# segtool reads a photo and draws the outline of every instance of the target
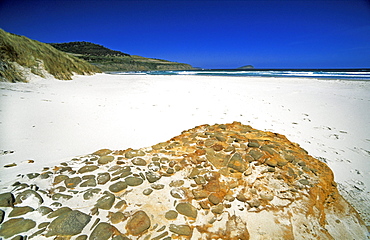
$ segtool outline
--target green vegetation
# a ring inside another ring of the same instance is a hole
[[[75,56],[89,62],[104,71],[110,72],[115,71],[139,71],[162,70],[189,70],[194,68],[191,65],[163,60],[143,57],[128,54],[118,51],[111,50],[103,46],[97,44],[86,42],[70,42],[68,43],[52,43],[51,45],[57,49],[74,55]]]
[[[63,80],[70,80],[74,73],[79,74],[92,74],[100,71],[97,67],[92,65],[81,59],[57,50],[48,44],[42,43],[23,36],[12,34],[0,29],[0,81],[17,82],[26,82],[26,78],[22,72],[22,68],[26,68],[30,69],[32,73],[44,77],[43,73],[45,70],[56,78]]]
[[[122,52],[109,49],[101,45],[96,44],[88,42],[82,41],[83,42],[79,42],[57,43],[50,43],[53,47],[61,51],[70,53],[86,55],[105,57],[120,57],[129,56],[131,55]]]

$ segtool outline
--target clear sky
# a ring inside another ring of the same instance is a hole
[[[194,0],[150,1],[139,0],[133,1],[83,0],[0,0],[0,27],[6,31],[25,36],[43,42],[88,41],[130,54],[187,63],[196,67],[211,68],[234,68],[250,64],[258,68],[370,68],[370,0],[280,0],[198,1]]]

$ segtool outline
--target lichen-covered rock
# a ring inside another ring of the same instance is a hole
[[[144,211],[136,211],[128,221],[126,227],[126,228],[129,233],[130,234],[135,236],[138,235],[142,234],[145,231],[150,228],[151,224],[150,218],[148,216]]]
[[[62,214],[55,219],[50,223],[48,227],[48,231],[45,236],[71,236],[76,235],[82,232],[83,228],[90,222],[91,216],[88,215],[77,210],[72,210],[74,211],[69,211]]]
[[[18,218],[12,218],[3,223],[2,224],[0,227],[0,236],[7,238],[9,238],[17,234],[24,232],[26,232],[36,226],[36,222],[30,219]]]
[[[331,171],[326,164],[313,158],[297,144],[288,141],[284,136],[275,133],[259,131],[248,126],[236,122],[229,124],[202,125],[186,131],[166,142],[150,147],[135,150],[131,149],[114,151],[104,149],[89,155],[72,159],[52,168],[45,168],[51,178],[36,177],[31,180],[26,176],[19,176],[18,181],[8,187],[4,186],[3,190],[8,193],[0,194],[0,203],[4,209],[0,214],[0,223],[4,217],[0,232],[13,231],[11,237],[22,239],[24,234],[33,239],[52,234],[49,238],[62,239],[118,240],[139,239],[168,240],[172,238],[193,240],[198,239],[368,239],[368,232],[365,225],[357,213],[339,194]],[[31,221],[40,221],[38,228],[30,227],[23,228],[21,232],[10,226],[11,217],[20,214]],[[27,212],[31,207],[39,211]]]

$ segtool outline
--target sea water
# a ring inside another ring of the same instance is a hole
[[[327,79],[357,80],[370,81],[370,69],[339,70],[335,69],[336,70],[190,70],[168,71],[151,71],[129,72],[115,72],[112,74],[124,74],[157,75],[191,75],[214,76],[220,76],[261,77],[300,77],[304,78]]]

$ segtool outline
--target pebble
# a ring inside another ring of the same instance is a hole
[[[221,204],[214,206],[211,208],[211,212],[215,214],[222,214],[224,209],[223,205]]]
[[[252,157],[254,160],[259,160],[264,154],[261,152],[257,150],[251,150],[249,153]]]
[[[97,183],[101,185],[102,185],[108,182],[111,178],[109,173],[98,173],[97,179]]]
[[[78,173],[82,173],[91,172],[96,170],[100,167],[93,165],[89,165],[81,167],[78,171]]]
[[[41,174],[37,173],[30,173],[28,174],[25,175],[30,179],[33,179],[39,176]]]
[[[13,207],[13,205],[15,201],[14,196],[12,193],[8,192],[0,194],[0,207]]]
[[[185,181],[184,183],[184,180],[172,180],[169,185],[171,187],[179,187],[183,185],[184,185]]]
[[[136,236],[141,234],[145,231],[150,228],[151,224],[151,222],[148,216],[144,211],[140,210],[135,213],[132,216],[128,221],[126,227],[127,231],[132,235]]]
[[[153,188],[155,190],[160,190],[164,188],[166,186],[162,184],[151,184],[151,188]]]
[[[143,183],[143,179],[142,178],[134,177],[127,177],[125,180],[126,184],[129,186],[137,186],[142,184]]]
[[[38,226],[39,230],[41,228],[43,228],[47,227],[50,223],[51,222],[42,222],[44,223],[40,223]]]
[[[168,220],[173,220],[177,218],[178,214],[177,212],[173,210],[169,210],[169,211],[165,213],[165,218]]]
[[[104,210],[108,210],[112,207],[115,200],[115,196],[111,193],[107,191],[105,191],[102,197],[98,199],[95,205],[96,207]]]
[[[4,168],[8,168],[17,166],[17,164],[15,163],[10,163],[12,164],[8,164],[4,165]]]
[[[176,207],[177,212],[178,212],[183,215],[193,218],[196,218],[197,216],[197,210],[194,206],[189,203],[179,203]]]
[[[299,179],[301,180],[297,180],[302,184],[305,185],[309,185],[309,181],[306,179]]]
[[[64,207],[60,208],[55,211],[50,213],[47,217],[49,218],[53,218],[61,215],[67,212],[72,211],[72,209],[68,207]]]
[[[172,197],[179,199],[184,199],[185,197],[185,191],[179,188],[174,188],[172,189],[171,189],[170,193]]]
[[[122,221],[126,219],[126,216],[121,212],[115,212],[117,213],[113,213],[109,215],[109,218],[112,224],[116,224],[121,222]]]
[[[90,178],[92,179],[89,179],[85,181],[80,184],[80,187],[94,187],[98,184],[96,184],[96,180],[94,178]]]
[[[143,194],[147,196],[151,194],[153,191],[153,189],[149,188],[143,190]]]
[[[192,192],[195,200],[196,199],[203,199],[208,197],[209,193],[208,191],[202,190],[197,190],[196,189],[192,190]]]
[[[219,204],[222,200],[223,199],[214,193],[212,193],[208,196],[208,200],[214,205],[215,205]]]
[[[113,206],[117,209],[121,209],[123,206],[127,205],[127,202],[125,200],[120,200],[122,201],[117,202],[115,206]]]
[[[247,201],[247,202],[251,208],[252,207],[258,208],[261,204],[261,202],[257,199],[252,199],[251,201]]]
[[[69,178],[68,176],[64,175],[57,175],[54,179],[54,184],[57,184]]]
[[[271,158],[270,158],[266,160],[265,163],[266,164],[271,167],[276,167],[277,165],[277,161],[275,159]]]
[[[142,166],[145,166],[147,164],[145,160],[141,158],[136,158],[131,161],[134,165]]]
[[[45,236],[50,237],[48,236],[63,235],[72,236],[81,233],[84,227],[90,222],[91,218],[91,216],[77,210],[72,210],[74,211],[69,211],[65,212],[52,221],[48,227],[48,231]]]
[[[94,155],[103,156],[107,155],[113,152],[109,149],[101,149],[93,153]]]
[[[74,240],[87,240],[88,238],[88,236],[86,235],[80,235]]]
[[[42,214],[40,215],[45,215],[51,213],[49,212],[53,212],[54,211],[50,208],[46,206],[41,206],[36,210]]]
[[[145,153],[143,151],[139,150],[130,150],[125,153],[125,158],[132,159],[130,158],[145,156]]]
[[[228,164],[228,167],[233,169],[239,172],[243,172],[248,168],[248,164],[242,157],[239,153],[235,153],[231,158]]]
[[[95,194],[99,193],[101,190],[98,188],[96,188],[94,189],[91,188],[87,190],[86,191],[83,195],[84,200],[88,200],[92,198],[94,195]]]
[[[259,148],[260,146],[260,144],[256,141],[252,141],[254,140],[250,141],[249,141],[247,146],[253,148]]]
[[[98,161],[98,164],[104,165],[109,163],[113,161],[114,160],[114,156],[110,156],[111,155],[107,156],[101,156]]]
[[[18,204],[23,202],[25,200],[29,198],[32,198],[36,200],[38,204],[42,204],[44,201],[42,197],[36,191],[29,189],[26,190],[16,196],[15,201],[14,203]]]
[[[102,222],[100,222],[94,229],[90,235],[89,239],[92,240],[107,240],[111,238],[111,236],[117,232],[119,231],[113,226],[108,223]]]
[[[271,148],[265,145],[259,148],[262,149],[260,150],[267,152],[272,155],[276,154],[276,152]]]
[[[192,235],[192,229],[187,225],[180,225],[170,224],[169,230],[174,233],[179,235],[190,236]]]
[[[65,187],[69,188],[73,188],[77,187],[80,182],[81,182],[81,178],[79,177],[72,177],[74,178],[69,178],[64,180]]]
[[[25,232],[35,227],[36,225],[35,221],[31,220],[32,219],[16,218],[12,218],[2,223],[0,227],[0,236],[2,236],[5,238],[9,238],[15,235],[20,233]]]
[[[115,183],[110,186],[109,185],[109,190],[112,192],[116,193],[121,191],[127,188],[127,183],[123,181],[119,181]]]
[[[157,173],[152,171],[147,171],[149,172],[145,172],[145,176],[149,183],[153,183],[159,180],[160,178],[161,180],[161,175]]]
[[[58,193],[52,195],[52,200],[56,200],[63,199],[67,200],[72,198],[74,196]]]
[[[3,221],[5,216],[5,212],[4,211],[0,209],[0,225]]]

